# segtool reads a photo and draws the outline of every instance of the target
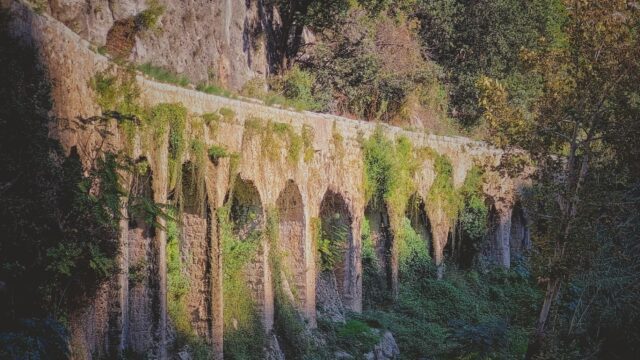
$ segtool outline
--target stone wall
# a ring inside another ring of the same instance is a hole
[[[206,128],[201,139],[207,146],[221,146],[239,155],[238,178],[254,187],[253,197],[263,217],[268,209],[280,209],[279,244],[286,254],[285,266],[291,274],[288,285],[297,295],[299,311],[315,327],[317,305],[339,313],[345,308],[356,312],[362,310],[361,224],[365,215],[364,166],[360,140],[369,137],[379,125],[388,138],[407,137],[416,148],[429,147],[451,159],[455,187],[461,186],[469,169],[476,163],[485,164],[493,179],[483,189],[495,208],[496,229],[488,256],[505,266],[510,264],[510,237],[516,234],[524,238],[525,230],[510,230],[512,208],[523,180],[493,170],[502,160],[502,152],[484,143],[460,137],[446,137],[329,115],[280,109],[247,99],[229,99],[152,81],[139,74],[136,80],[141,91],[140,98],[147,107],[162,103],[182,103],[193,117],[227,108],[235,114],[232,119],[220,122],[216,131]],[[73,314],[71,324],[75,358],[89,358],[133,348],[165,359],[171,330],[167,315],[166,233],[163,218],[155,229],[134,219],[121,222],[121,275],[104,286],[91,304]],[[2,7],[10,10],[12,22],[11,30],[17,41],[36,47],[52,81],[53,111],[50,135],[59,140],[67,153],[75,148],[87,168],[106,151],[119,151],[127,143],[114,121],[106,124],[86,124],[81,121],[102,114],[89,83],[95,73],[116,65],[92,50],[96,47],[46,13],[38,16],[20,1],[2,0]],[[180,250],[192,285],[188,298],[188,306],[196,333],[211,342],[216,355],[221,358],[223,337],[222,260],[218,225],[214,214],[223,204],[231,189],[230,158],[206,163],[206,212],[184,211]],[[319,273],[311,220],[326,218],[337,213],[344,218],[349,235],[343,258],[331,274]],[[305,129],[313,134],[309,158],[293,161],[288,157],[289,143],[281,139],[275,145],[245,125],[257,119],[267,122],[289,124],[298,135]],[[441,273],[444,269],[443,251],[453,224],[439,204],[422,203],[413,221],[420,224],[420,231],[430,231],[434,251],[432,255]],[[267,331],[273,327],[274,301],[267,257],[270,247],[265,243],[247,270]],[[151,175],[145,189],[160,203],[167,203],[167,159],[168,139],[155,139],[163,150],[157,154],[146,153],[139,143],[134,147],[134,158],[144,157],[149,160]],[[426,199],[435,177],[432,160],[425,160],[414,178],[418,188],[416,198]],[[388,261],[390,282],[397,281],[397,262]],[[130,277],[132,266],[138,276]],[[527,223],[520,219],[518,227]]]

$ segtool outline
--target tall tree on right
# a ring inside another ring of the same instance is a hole
[[[534,193],[538,194],[535,207],[537,247],[544,262],[540,279],[546,288],[537,323],[527,353],[527,359],[536,358],[543,349],[551,312],[563,287],[580,272],[579,257],[583,256],[584,232],[578,225],[600,221],[598,212],[593,212],[594,204],[606,205],[610,199],[594,196],[599,176],[616,176],[606,172],[612,169],[601,164],[622,159],[632,159],[637,150],[638,119],[640,104],[640,4],[634,1],[602,0],[565,0],[566,19],[559,40],[548,44],[543,37],[535,50],[522,49],[520,56],[528,71],[540,77],[543,86],[540,95],[526,110],[514,105],[504,85],[497,80],[483,76],[478,82],[481,105],[490,130],[490,140],[505,147],[516,146],[529,150],[539,170]],[[637,175],[637,158],[624,166],[626,173]],[[624,187],[638,185],[633,176],[626,175],[630,180],[620,184]]]

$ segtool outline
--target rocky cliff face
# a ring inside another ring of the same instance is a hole
[[[128,59],[138,64],[147,63],[164,67],[180,75],[186,76],[195,84],[207,82],[217,82],[232,89],[239,89],[247,80],[257,76],[264,77],[269,71],[269,65],[267,46],[268,38],[266,29],[269,23],[266,19],[263,1],[211,0],[191,0],[181,1],[159,0],[158,4],[164,7],[156,25],[151,29],[137,32],[133,37]],[[107,45],[110,31],[148,8],[150,0],[50,0],[42,8],[83,38],[98,47]]]

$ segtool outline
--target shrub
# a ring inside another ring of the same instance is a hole
[[[136,22],[137,26],[143,29],[153,29],[156,25],[159,18],[165,11],[165,7],[161,5],[158,0],[146,0],[147,7],[148,8],[138,14],[136,18]]]

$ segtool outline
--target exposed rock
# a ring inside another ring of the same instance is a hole
[[[130,60],[140,64],[149,62],[185,76],[195,83],[215,81],[237,90],[249,79],[256,76],[265,77],[269,71],[267,48],[268,32],[263,29],[269,22],[264,19],[259,2],[251,1],[219,1],[197,0],[178,1],[160,0],[159,3],[166,8],[155,29],[133,32],[131,26],[133,17],[146,9],[149,3],[144,0],[49,0],[48,12],[79,35],[97,46],[109,45],[119,55],[130,54]],[[116,37],[118,41],[108,41],[110,37]]]
[[[318,273],[318,277],[316,285],[316,296],[318,315],[329,319],[333,322],[345,323],[345,310],[343,305],[337,288],[337,284],[335,276],[332,272],[325,272]]]
[[[364,355],[366,360],[389,360],[396,359],[400,356],[400,351],[396,342],[391,332],[385,330],[379,342],[374,348],[374,350]]]
[[[283,352],[280,347],[279,343],[275,334],[271,334],[269,338],[269,342],[267,351],[265,356],[267,360],[285,360],[285,356]]]
[[[347,360],[354,359],[354,356],[344,351],[341,350],[339,351],[334,352],[334,359],[339,360]]]

